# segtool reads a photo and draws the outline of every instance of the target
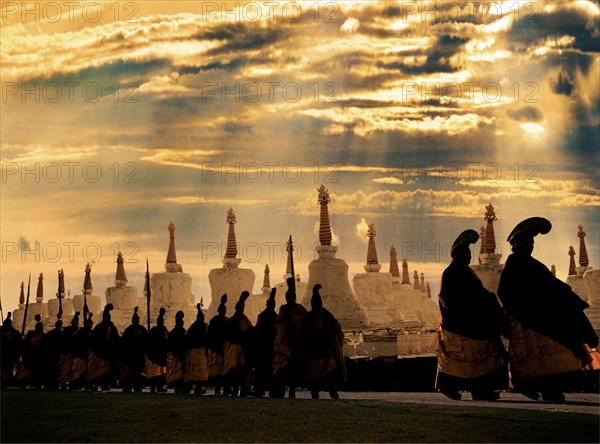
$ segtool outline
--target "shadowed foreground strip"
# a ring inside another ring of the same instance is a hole
[[[33,391],[10,390],[1,392],[1,442],[595,442],[599,441],[599,416],[586,414],[461,406],[415,404],[370,400],[333,400],[226,398],[139,394]]]

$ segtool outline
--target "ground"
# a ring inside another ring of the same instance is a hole
[[[25,390],[4,390],[1,394],[1,442],[402,442],[600,442],[600,404],[598,394],[567,394],[567,403],[557,404],[531,401],[518,394],[505,393],[499,402],[473,402],[467,394],[464,401],[452,401],[437,393],[403,393],[341,392],[341,400],[333,401],[324,393],[321,400],[310,400],[308,392],[300,391],[297,399],[239,398],[180,396],[172,394],[123,394],[115,391],[98,393]]]

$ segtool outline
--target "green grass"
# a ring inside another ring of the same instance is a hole
[[[178,396],[171,394],[137,394],[8,390],[1,393],[1,442],[373,442],[599,442],[599,417],[595,415],[542,411],[401,403],[381,401],[330,400],[247,398],[237,399],[208,397]]]

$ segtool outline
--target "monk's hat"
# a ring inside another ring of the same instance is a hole
[[[110,310],[111,312],[114,308],[113,304],[109,303],[105,305],[102,316],[103,320],[109,320],[111,319]]]
[[[469,244],[470,245],[476,242],[479,238],[479,234],[475,230],[469,229],[464,231],[457,237],[452,246],[451,251],[451,257],[455,258],[454,257],[457,249],[464,248],[469,248]]]
[[[266,301],[266,307],[271,306],[275,307],[276,303],[276,299],[275,298],[277,290],[276,287],[273,287],[267,300]]]
[[[134,308],[134,314],[132,316],[132,323],[135,322],[139,322],[140,320],[140,318],[138,312],[139,308],[140,307],[136,306]]]
[[[241,294],[239,299],[235,306],[235,309],[243,308],[246,300],[247,300],[250,295],[251,294],[247,291],[243,291]]]
[[[42,318],[40,314],[36,314],[36,315],[34,316],[35,322],[36,320],[35,331],[43,331],[43,327]]]
[[[71,325],[73,326],[77,326],[79,323],[79,321],[80,311],[76,311],[71,321]]]
[[[542,217],[532,217],[522,221],[516,225],[509,235],[507,241],[512,245],[523,239],[532,238],[540,234],[546,234],[551,230],[552,226],[550,221]]]
[[[94,323],[93,318],[93,313],[89,313],[89,315],[84,324],[85,327],[89,327],[90,328],[92,327]]]
[[[176,322],[181,321],[183,321],[185,313],[181,310],[178,310],[175,317]]]
[[[157,319],[157,324],[161,322],[165,323],[164,322],[164,315],[166,314],[166,310],[164,307],[160,307],[159,311],[159,315]]]
[[[57,320],[54,325],[56,329],[57,328],[62,328],[63,322],[61,319],[57,319]]]
[[[323,304],[321,296],[319,292],[322,287],[321,284],[315,284],[313,288],[313,293],[310,301],[312,309],[320,308],[324,305]]]
[[[6,319],[3,322],[3,324],[10,325],[12,325],[12,312],[8,311]]]
[[[221,297],[220,303],[217,309],[219,311],[223,309],[226,309],[227,295],[228,294],[223,294]]]

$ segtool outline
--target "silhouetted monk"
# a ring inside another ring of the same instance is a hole
[[[119,335],[118,330],[112,321],[110,312],[115,308],[110,303],[105,306],[102,317],[102,321],[95,327],[92,333],[91,352],[88,361],[88,368],[87,379],[98,391],[105,390],[110,390],[110,386],[115,384],[118,362],[118,355]]]
[[[71,325],[63,329],[63,346],[59,357],[58,366],[58,375],[57,375],[59,387],[63,389],[67,389],[73,380],[73,368],[74,352],[73,348],[75,335],[79,329],[79,318],[80,312],[76,311],[71,321]]]
[[[307,313],[306,309],[300,304],[296,303],[296,295],[294,289],[294,277],[287,278],[288,289],[285,296],[287,303],[281,306],[276,325],[276,332],[273,363],[273,372],[274,378],[273,389],[271,395],[274,397],[283,397],[285,393],[285,386],[289,386],[289,397],[294,399],[296,387],[300,385],[302,381],[303,368],[300,355],[298,332],[303,320]]]
[[[93,330],[93,313],[90,313],[88,317],[84,322],[84,327],[78,330],[74,333],[72,342],[73,352],[72,377],[70,382],[68,385],[69,390],[78,390],[84,388],[91,388],[91,384],[87,382],[88,362],[91,351],[91,347]]]
[[[208,380],[207,334],[208,327],[204,320],[204,315],[201,303],[198,303],[196,321],[192,323],[186,333],[186,372],[185,379],[187,384],[194,384],[194,394],[199,396],[207,392],[203,386]]]
[[[44,363],[44,387],[57,389],[59,385],[58,378],[58,372],[59,358],[64,346],[63,322],[60,318],[55,323],[55,327],[45,334],[43,339]]]
[[[255,328],[254,365],[254,386],[255,396],[259,397],[264,395],[267,390],[271,391],[271,387],[273,376],[273,358],[275,335],[275,329],[277,314],[275,310],[276,302],[275,297],[277,288],[273,287],[269,297],[266,302],[266,308],[258,316]]]
[[[144,381],[145,357],[145,349],[148,333],[147,329],[140,323],[140,318],[138,314],[138,308],[136,305],[132,318],[131,323],[124,331],[120,341],[120,348],[119,381],[124,392],[141,392]]]
[[[151,393],[160,392],[166,392],[167,352],[167,341],[168,331],[164,324],[164,317],[166,310],[161,306],[157,320],[157,325],[151,328],[148,337],[148,341],[146,350],[145,375],[149,385]]]
[[[1,342],[0,355],[1,377],[2,388],[6,387],[12,383],[18,365],[21,340],[21,333],[12,326],[12,313],[8,312],[5,320],[0,328]]]
[[[302,360],[305,367],[305,380],[313,399],[319,399],[319,391],[328,391],[332,399],[339,399],[338,391],[342,386],[345,375],[345,368],[343,352],[343,335],[340,323],[324,306],[319,291],[323,286],[316,284],[313,288],[313,294],[311,298],[311,311],[304,317],[299,334]]]
[[[223,378],[224,348],[224,340],[225,328],[227,320],[226,314],[227,310],[226,304],[227,300],[227,294],[223,294],[221,298],[220,303],[217,309],[217,314],[210,320],[208,328],[208,362],[209,378],[213,383],[215,387],[215,395],[221,395],[221,386],[224,386],[224,395],[230,394],[230,389],[225,386],[225,382]]]
[[[185,372],[185,337],[186,331],[184,327],[184,312],[180,310],[176,314],[174,327],[169,333],[167,339],[167,373],[166,375],[167,385],[173,387],[176,394],[185,394],[184,382]]]
[[[39,388],[43,388],[43,369],[44,371],[43,341],[44,329],[40,314],[36,314],[34,318],[36,320],[35,329],[28,332],[21,344],[21,362],[18,369],[17,374],[15,379],[21,388],[25,388],[29,385]]]
[[[440,328],[437,339],[438,369],[435,387],[442,393],[453,400],[462,399],[459,390],[471,391],[474,400],[485,400],[492,401],[498,399],[500,395],[494,390],[506,388],[508,383],[506,352],[500,338],[503,328],[503,313],[495,294],[485,289],[480,279],[469,266],[471,259],[470,244],[477,242],[479,235],[475,230],[466,230],[460,234],[453,244],[451,252],[452,262],[443,272],[440,293],[438,297],[441,317]]]
[[[228,386],[232,386],[232,396],[248,396],[254,394],[250,392],[251,380],[251,352],[253,337],[253,326],[251,322],[244,313],[246,300],[250,295],[248,291],[243,291],[238,301],[235,306],[235,312],[228,320],[225,327],[225,342],[223,372],[225,378],[228,382]]]
[[[512,230],[507,240],[511,244],[513,253],[508,257],[501,274],[498,293],[509,319],[509,359],[513,386],[532,399],[538,399],[540,391],[544,400],[560,402],[564,400],[563,390],[578,388],[583,384],[582,367],[592,361],[584,345],[594,348],[598,345],[598,337],[583,311],[588,305],[565,283],[554,277],[545,265],[531,257],[535,235],[546,234],[551,230],[551,222],[541,217],[532,217],[521,222]]]

